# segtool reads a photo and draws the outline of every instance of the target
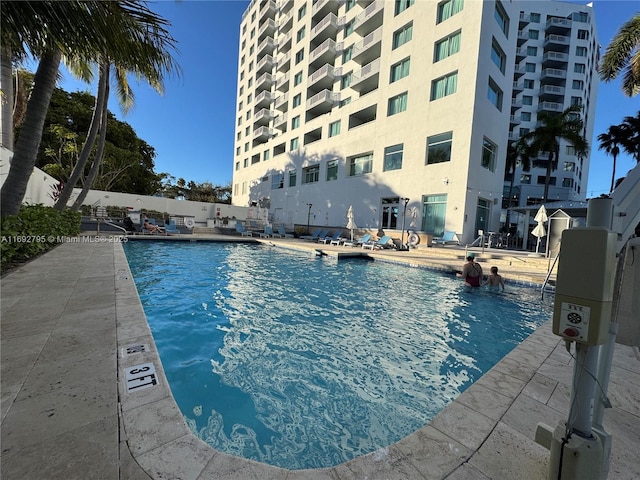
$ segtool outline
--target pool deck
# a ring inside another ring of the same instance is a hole
[[[3,480],[137,479],[250,480],[442,479],[457,480],[507,479],[546,480],[550,452],[533,441],[538,421],[554,427],[567,417],[573,364],[560,338],[553,335],[547,322],[454,401],[430,423],[394,445],[329,469],[290,471],[219,453],[191,434],[177,408],[167,384],[121,244],[95,240],[64,244],[5,275],[1,281],[1,345],[1,476]],[[609,389],[612,408],[605,411],[605,429],[614,437],[608,479],[640,479],[640,364],[629,347],[616,345]],[[546,276],[549,261],[516,252],[486,251],[477,255],[484,265],[497,264],[506,280],[540,284]],[[385,251],[365,252],[379,259],[452,271],[461,267],[464,249],[441,247],[407,252]],[[294,248],[329,256],[362,254],[362,249],[321,245],[290,239],[261,239],[274,247]],[[207,237],[201,240],[241,240],[236,237]]]

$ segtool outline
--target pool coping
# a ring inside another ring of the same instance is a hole
[[[500,424],[504,415],[538,370],[559,344],[559,340],[542,332],[548,325],[541,327],[504,358],[425,426],[393,445],[333,467],[308,470],[288,470],[219,452],[195,436],[187,425],[174,400],[169,386],[131,274],[124,250],[120,247],[115,249],[117,338],[118,348],[118,384],[122,422],[122,437],[136,462],[153,478],[193,478],[198,480],[252,478],[312,479],[377,478],[420,479],[427,470],[430,478],[446,478],[455,472],[468,470],[470,461]],[[140,391],[127,392],[125,370],[151,363],[155,368],[158,384]],[[534,462],[526,469],[542,474],[546,469],[547,451],[518,432],[511,431],[507,434],[519,444],[532,444],[526,447],[536,453],[527,457]],[[496,406],[483,403],[494,403],[497,395],[500,399],[499,415],[495,413]],[[137,353],[123,354],[128,347]],[[526,358],[526,367],[519,363]],[[138,351],[141,344],[145,351]]]

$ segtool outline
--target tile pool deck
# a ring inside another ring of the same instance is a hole
[[[538,421],[555,427],[567,414],[573,363],[559,338],[551,334],[548,322],[502,360],[426,426],[396,444],[330,469],[290,471],[234,457],[213,450],[190,433],[171,395],[120,243],[94,242],[64,244],[1,278],[1,479],[6,480],[132,479],[258,480],[425,479],[547,479],[548,451],[533,441]],[[640,479],[640,366],[630,348],[616,345],[609,394],[613,408],[605,411],[605,428],[613,437],[609,479]],[[375,252],[376,258],[449,270],[461,265],[462,252],[443,247],[422,252]],[[539,283],[545,277],[546,264],[502,252],[493,258],[506,278]],[[329,255],[356,251],[292,240],[272,240],[268,243],[311,251],[319,248]],[[155,368],[155,378],[130,372],[150,364]]]

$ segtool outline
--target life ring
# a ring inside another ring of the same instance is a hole
[[[420,240],[419,236],[415,233],[410,233],[408,237],[408,244],[411,246],[416,246],[418,243],[419,245]]]
[[[195,225],[195,223],[193,219],[189,218],[187,219],[185,219],[184,224],[186,228],[192,229]]]

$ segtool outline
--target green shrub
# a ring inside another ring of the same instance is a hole
[[[68,210],[61,212],[51,207],[46,207],[42,205],[28,205],[22,207],[18,215],[3,218],[0,222],[1,241],[0,247],[2,271],[11,263],[24,261],[46,252],[58,244],[59,237],[77,236],[80,232],[80,224],[81,216],[79,212],[73,212]]]

